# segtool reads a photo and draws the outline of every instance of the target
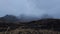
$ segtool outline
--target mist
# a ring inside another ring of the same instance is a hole
[[[33,19],[31,18],[38,19],[42,17],[40,16],[44,16],[42,15],[47,14],[53,17],[54,18],[60,18],[60,0],[0,0],[0,17],[5,16],[7,14],[11,15],[9,14],[17,16],[20,18],[22,14],[24,17],[24,19]]]

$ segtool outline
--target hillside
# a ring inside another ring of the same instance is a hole
[[[6,31],[8,28],[9,26],[9,31],[12,30],[19,28],[26,29],[30,29],[28,28],[37,30],[40,29],[46,29],[51,30],[51,29],[56,31],[60,31],[60,19],[40,19],[42,20],[38,20],[29,22],[24,23],[20,22],[16,22],[12,23],[14,22],[9,23],[11,22],[6,23],[6,21],[4,21],[0,20],[0,31]]]

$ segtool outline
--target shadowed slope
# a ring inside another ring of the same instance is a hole
[[[9,26],[9,31],[12,30],[14,30],[18,28],[25,29],[33,29],[37,30],[42,29],[51,29],[49,30],[53,29],[52,30],[60,31],[60,19],[40,19],[42,20],[38,20],[29,22],[24,23],[20,22],[16,22],[12,23],[14,22],[8,23],[4,22],[6,21],[1,21],[0,19],[0,32],[2,27],[3,31],[5,29],[3,28],[7,29]],[[6,30],[5,30],[5,31],[6,31]]]

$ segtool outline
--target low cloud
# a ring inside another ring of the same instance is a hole
[[[43,14],[47,14],[50,15],[55,18],[60,18],[60,0],[0,0],[0,16],[3,16],[7,14],[10,14],[18,16],[22,14],[26,15],[27,16],[33,16],[38,18],[42,16]]]

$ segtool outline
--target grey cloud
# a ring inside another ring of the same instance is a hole
[[[3,16],[7,14],[12,14],[17,16],[18,14],[18,16],[22,14],[23,14],[27,16],[32,16],[39,17],[43,15],[44,14],[48,14],[56,18],[60,18],[60,14],[59,16],[60,12],[60,0],[0,0],[0,16]]]

